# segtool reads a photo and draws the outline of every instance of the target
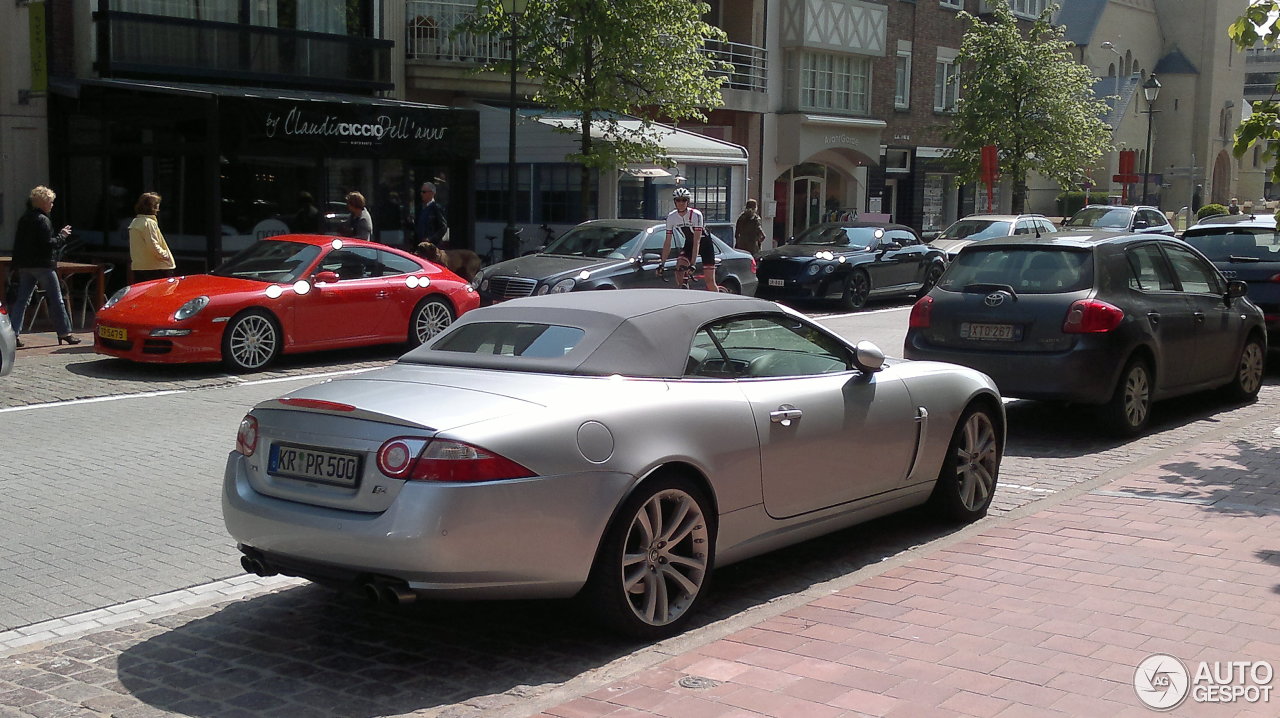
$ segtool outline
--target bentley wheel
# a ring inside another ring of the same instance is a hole
[[[917,295],[918,297],[922,297],[927,294],[934,287],[941,276],[944,270],[943,266],[936,264],[932,264],[927,270],[923,284]]]
[[[408,334],[408,342],[411,347],[417,347],[424,343],[449,326],[454,320],[453,311],[445,300],[439,297],[429,297],[419,303],[412,314]]]
[[[1225,391],[1230,400],[1240,402],[1246,402],[1253,401],[1257,396],[1262,386],[1266,352],[1262,343],[1257,337],[1249,337],[1246,341],[1238,360],[1235,374],[1230,384],[1226,385]]]
[[[1103,408],[1103,421],[1114,435],[1125,437],[1135,436],[1145,429],[1150,417],[1153,390],[1151,373],[1145,360],[1135,357],[1126,366],[1111,399]]]
[[[605,536],[584,595],[600,620],[611,629],[642,639],[651,640],[679,633],[688,622],[695,607],[706,593],[713,564],[716,526],[710,505],[699,489],[686,479],[674,475],[657,478],[643,485],[625,502]]]
[[[244,312],[231,319],[224,331],[222,346],[222,355],[224,363],[229,369],[236,372],[257,371],[269,365],[279,353],[281,346],[281,333],[274,319],[263,310],[256,309]]]
[[[1001,456],[1001,443],[997,428],[989,409],[971,406],[962,416],[955,429],[930,501],[934,509],[945,518],[965,522],[972,522],[986,515],[996,487]]]
[[[741,288],[735,279],[729,277],[719,284],[719,290],[721,293],[734,294],[741,294]]]
[[[858,270],[851,273],[846,282],[844,292],[841,298],[841,305],[848,310],[858,310],[865,305],[871,288],[869,278],[865,272]]]

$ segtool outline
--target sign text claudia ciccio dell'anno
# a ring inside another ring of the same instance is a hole
[[[443,140],[447,128],[435,126],[420,126],[413,120],[407,117],[396,118],[383,114],[363,122],[342,121],[332,115],[317,116],[313,118],[306,117],[302,111],[294,106],[283,116],[269,111],[266,116],[265,129],[267,137],[332,137],[352,141],[417,140]]]

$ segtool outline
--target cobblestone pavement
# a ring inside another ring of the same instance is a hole
[[[621,641],[583,625],[573,602],[422,603],[389,613],[290,579],[232,578],[0,632],[0,716],[361,716],[406,715],[447,717],[549,715],[785,716],[862,715],[1123,715],[1137,704],[1118,688],[1132,673],[1135,651],[1158,645],[1189,661],[1223,650],[1222,660],[1268,658],[1280,664],[1277,615],[1257,609],[1276,604],[1275,500],[1280,450],[1273,434],[1280,392],[1272,376],[1257,404],[1226,408],[1210,395],[1162,404],[1151,434],[1127,444],[1101,439],[1086,430],[1090,415],[1019,402],[1009,405],[1012,433],[991,518],[958,532],[910,511],[720,570],[700,624],[682,636],[647,646]],[[235,384],[234,377],[211,376],[205,372],[175,371],[165,380],[197,387]],[[1106,590],[1134,591],[1154,574],[1173,576],[1150,584],[1148,604]],[[1181,627],[1162,637],[1129,613],[1152,608],[1152,622]],[[357,354],[336,369],[362,367],[394,359]],[[316,364],[285,364],[277,376],[316,372]],[[42,401],[81,396],[60,386],[47,388]],[[1046,665],[1061,671],[1052,678],[1031,668]],[[1070,696],[1103,701],[1072,706]],[[31,400],[6,393],[7,405]],[[1226,624],[1200,620],[1224,613]]]

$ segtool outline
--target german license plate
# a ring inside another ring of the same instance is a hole
[[[96,330],[99,336],[105,339],[121,341],[127,341],[127,331],[122,328],[117,328],[99,325]]]
[[[361,471],[361,457],[355,454],[328,451],[307,447],[296,446],[285,444],[273,444],[269,453],[268,472],[272,475],[352,487],[358,483]]]
[[[777,287],[781,287],[785,286],[785,279],[778,279],[772,278],[767,280],[769,286]]]
[[[1010,324],[966,323],[960,324],[960,334],[962,338],[986,341],[1016,341],[1020,339],[1020,327]]]

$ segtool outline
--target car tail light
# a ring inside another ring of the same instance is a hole
[[[1269,278],[1267,282],[1280,283],[1280,273],[1277,273]],[[3,313],[3,308],[0,306],[0,313]]]
[[[930,327],[931,323],[931,315],[932,305],[934,301],[933,297],[926,296],[920,298],[913,306],[909,318],[909,328],[925,329]]]
[[[8,313],[7,309],[5,307],[1,301],[0,304],[0,315],[7,315]]]
[[[751,271],[753,275],[757,273],[757,267],[758,267],[756,258],[753,255],[751,258]]]
[[[258,423],[256,418],[251,415],[246,415],[242,420],[239,426],[236,441],[236,450],[245,456],[251,456],[254,454],[258,440]]]
[[[497,454],[463,442],[448,440],[433,440],[411,437],[396,437],[383,443],[377,453],[378,470],[388,477],[410,480],[453,482],[478,482],[531,477],[534,473],[521,465]]]
[[[1124,317],[1124,311],[1111,304],[1095,299],[1088,299],[1075,301],[1070,307],[1063,325],[1063,332],[1068,333],[1104,333],[1113,330],[1120,324]]]
[[[323,400],[300,398],[279,398],[276,402],[292,407],[307,408],[334,411],[350,412],[356,410],[354,406],[347,404]]]

